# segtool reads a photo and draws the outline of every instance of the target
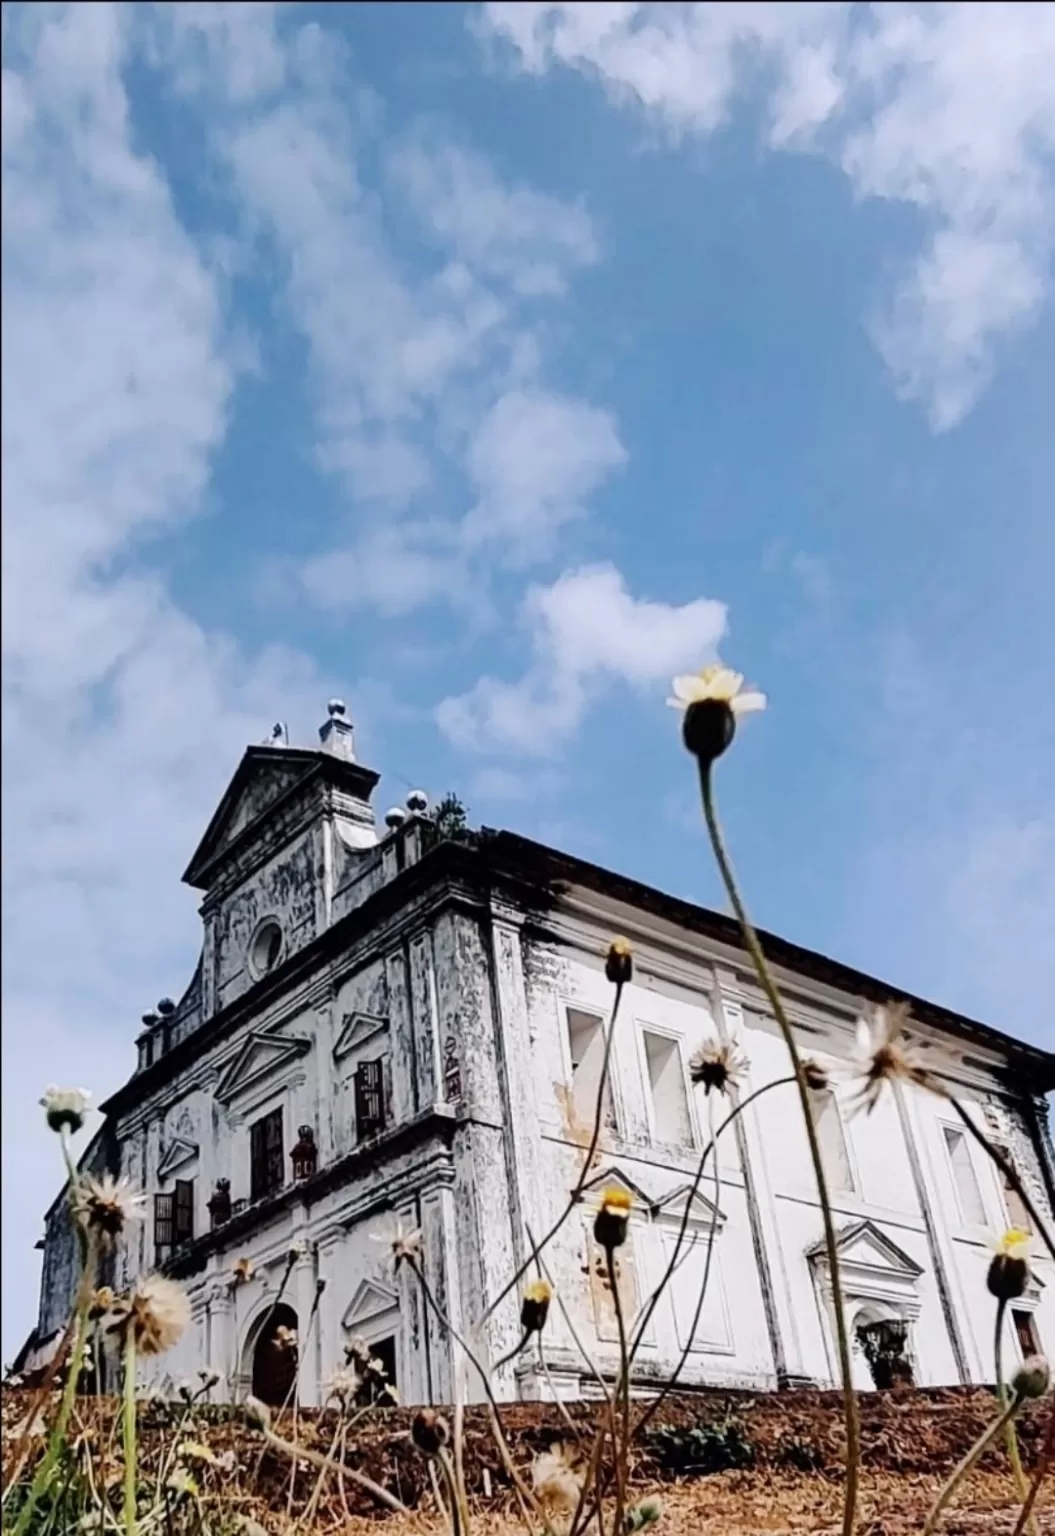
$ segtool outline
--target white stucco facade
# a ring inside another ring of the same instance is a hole
[[[630,938],[635,962],[612,1037],[610,1096],[598,1158],[584,1197],[545,1254],[566,1314],[554,1304],[544,1335],[545,1369],[533,1342],[496,1376],[499,1397],[597,1392],[574,1333],[602,1374],[613,1376],[619,1354],[611,1298],[590,1230],[600,1186],[621,1180],[635,1196],[628,1243],[620,1255],[620,1296],[632,1317],[654,1289],[688,1210],[686,1255],[644,1330],[634,1376],[640,1389],[667,1376],[687,1347],[683,1384],[765,1387],[835,1381],[834,1334],[820,1212],[787,1053],[731,923],[505,833],[442,842],[420,809],[375,826],[370,800],[377,777],[355,763],[344,711],[334,708],[319,750],[250,748],[186,875],[203,893],[203,958],[183,999],[145,1020],[137,1072],[112,1100],[90,1160],[126,1172],[149,1196],[150,1213],[120,1261],[117,1284],[160,1264],[187,1284],[195,1322],[177,1349],[157,1363],[156,1383],[166,1390],[203,1368],[220,1373],[219,1396],[243,1397],[253,1388],[258,1339],[280,1300],[300,1339],[299,1400],[320,1402],[354,1335],[387,1352],[404,1402],[449,1401],[454,1393],[452,1345],[407,1268],[394,1272],[388,1241],[397,1224],[421,1231],[425,1276],[440,1308],[489,1364],[509,1353],[519,1336],[517,1296],[484,1313],[560,1212],[580,1171],[613,998],[603,958],[613,933]],[[912,1087],[888,1091],[872,1115],[850,1115],[846,1078],[857,1021],[888,995],[880,984],[772,939],[766,945],[803,1050],[831,1068],[835,1091],[816,1108],[831,1177],[849,1325],[901,1319],[914,1380],[921,1385],[991,1380],[992,1299],[985,1289],[988,1241],[1020,1215],[995,1169],[941,1098]],[[912,1033],[945,1083],[1012,1158],[1038,1207],[1050,1216],[1052,1179],[1043,1096],[1055,1082],[1054,1058],[924,1004],[914,1006]],[[721,1136],[694,1197],[688,1198],[703,1146],[733,1105],[689,1082],[689,1056],[712,1038],[739,1044],[749,1065],[739,1098],[758,1094]],[[1007,1361],[1032,1344],[1055,1353],[1055,1268],[1038,1251],[1032,1288],[1008,1317]],[[49,1212],[38,1340],[53,1336],[71,1296],[73,1250],[62,1200]],[[290,1158],[303,1126],[315,1140],[315,1171],[295,1180]],[[232,1210],[215,1224],[217,1182],[227,1181]],[[265,1141],[272,1151],[269,1188],[259,1187]],[[710,1239],[712,1251],[707,1290],[693,1330]],[[866,1358],[856,1351],[858,1385],[872,1385]],[[238,1259],[252,1261],[252,1279],[232,1282]],[[179,1200],[183,1226],[164,1229]]]

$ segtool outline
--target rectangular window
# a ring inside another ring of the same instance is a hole
[[[962,1218],[965,1225],[985,1226],[986,1216],[979,1186],[975,1175],[966,1134],[954,1127],[944,1127],[943,1132],[948,1152]]]
[[[601,1017],[570,1006],[567,1011],[567,1024],[572,1076],[572,1096],[576,1117],[581,1125],[592,1128],[596,1117],[598,1093],[600,1086],[605,1054],[605,1035],[604,1022]],[[602,1106],[602,1126],[609,1129],[615,1128],[609,1068]]]
[[[1027,1209],[1020,1194],[1003,1170],[998,1169],[1006,1209],[1010,1226],[1027,1233],[1032,1233],[1033,1225]],[[1012,1162],[1009,1150],[1002,1146],[998,1148],[1008,1162]]]
[[[644,1030],[643,1038],[652,1102],[654,1140],[669,1145],[692,1147],[694,1140],[681,1050],[679,1040]]]
[[[194,1236],[194,1182],[190,1180],[176,1180],[174,1190],[174,1242],[178,1244],[191,1241]]]
[[[175,1195],[171,1192],[159,1192],[154,1195],[154,1240],[156,1255],[156,1262],[162,1262],[168,1255],[174,1242],[174,1221]]]
[[[357,1139],[361,1141],[382,1131],[385,1126],[384,1063],[382,1057],[375,1060],[360,1062],[355,1071],[355,1107]]]
[[[284,1183],[283,1140],[283,1115],[280,1107],[250,1126],[250,1199],[256,1200],[282,1187]]]
[[[842,1193],[853,1192],[855,1186],[843,1122],[835,1094],[829,1088],[811,1093],[811,1106],[823,1164],[832,1190]]]
[[[1032,1313],[1025,1310],[1012,1309],[1012,1320],[1018,1344],[1023,1358],[1041,1353],[1038,1335]]]

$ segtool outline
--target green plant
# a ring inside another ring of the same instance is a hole
[[[659,1425],[651,1429],[646,1436],[646,1443],[661,1468],[672,1476],[702,1476],[724,1471],[753,1466],[755,1459],[755,1450],[739,1420],[728,1412],[715,1422],[701,1422],[688,1426]]]

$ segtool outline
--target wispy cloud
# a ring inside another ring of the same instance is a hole
[[[106,1092],[130,1071],[136,1019],[160,994],[181,988],[193,963],[198,925],[191,899],[178,885],[180,867],[245,740],[259,739],[279,701],[326,697],[306,660],[279,649],[253,656],[196,624],[174,603],[148,539],[198,514],[213,455],[224,438],[235,378],[215,280],[179,223],[159,167],[134,145],[122,75],[132,17],[126,7],[99,5],[5,11],[3,173],[4,735],[4,1160],[18,1147],[19,1177],[4,1179],[4,1276],[15,1327],[33,1312],[25,1250],[60,1177],[35,1103],[44,1081],[59,1076]]]
[[[438,723],[451,740],[466,748],[546,756],[557,750],[575,732],[588,705],[604,687],[619,681],[637,686],[662,680],[679,668],[711,659],[725,628],[725,605],[705,597],[680,606],[636,598],[628,591],[620,573],[609,564],[567,572],[550,586],[533,588],[525,599],[522,617],[531,634],[534,659],[528,671],[514,683],[484,676],[469,693],[444,700],[437,712]]]
[[[537,74],[561,64],[598,79],[615,102],[633,104],[674,136],[712,134],[727,121],[736,97],[763,88],[767,93],[768,136],[771,147],[825,153],[845,172],[858,196],[906,202],[921,211],[925,248],[872,320],[874,335],[902,396],[923,403],[936,429],[952,427],[969,411],[987,385],[1005,342],[1034,321],[1050,290],[1050,266],[1055,237],[1055,6],[1027,4],[920,5],[490,4],[482,8],[490,33],[511,43],[523,68]]]

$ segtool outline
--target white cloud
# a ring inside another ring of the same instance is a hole
[[[952,426],[969,410],[987,385],[1003,344],[1034,320],[1049,291],[1055,224],[1055,4],[834,5],[818,4],[514,4],[485,5],[490,30],[513,45],[524,68],[537,73],[559,63],[598,78],[615,101],[634,104],[674,135],[712,133],[726,121],[735,97],[765,81],[769,99],[769,140],[774,147],[824,151],[843,168],[858,195],[906,202],[920,209],[927,229],[925,248],[874,324],[875,339],[903,396],[923,403],[936,429]]]
[[[194,964],[199,924],[178,875],[246,741],[260,739],[275,715],[296,717],[301,700],[324,700],[327,688],[303,659],[278,650],[248,658],[223,636],[207,634],[174,604],[147,539],[197,514],[215,450],[223,440],[234,382],[215,281],[175,217],[158,165],[134,147],[121,73],[133,14],[126,7],[99,5],[5,10],[3,163],[4,749],[4,1348],[12,1352],[33,1320],[35,1283],[30,1256],[43,1211],[61,1182],[54,1140],[44,1129],[35,1099],[48,1079],[84,1082],[102,1096],[131,1071],[138,1016],[162,994],[179,992]]]
[[[200,29],[194,13],[177,7],[157,54],[176,58],[178,82],[208,106],[216,151],[227,166],[245,222],[274,260],[287,315],[308,341],[319,465],[343,479],[350,515],[334,546],[303,564],[301,583],[330,607],[371,602],[386,614],[405,613],[421,603],[462,598],[470,580],[483,601],[496,545],[508,563],[526,563],[549,551],[553,534],[623,455],[608,415],[584,402],[546,389],[541,381],[542,353],[532,316],[536,300],[560,295],[571,273],[597,259],[597,242],[585,208],[522,185],[505,185],[485,157],[452,141],[440,123],[417,123],[390,149],[379,142],[377,106],[326,63],[335,46],[311,24],[280,27],[276,13],[254,7],[247,46],[254,62],[263,54],[258,29],[270,26],[286,86],[280,100],[270,90],[272,70],[241,64],[232,30],[208,7]],[[396,256],[389,230],[390,211],[415,214],[437,256],[411,263]],[[363,151],[381,157],[387,199],[365,191],[357,171]],[[237,114],[223,112],[227,83],[241,71],[260,79],[258,97],[240,96]],[[468,476],[480,496],[469,515],[450,486]]]
[[[635,686],[661,682],[682,667],[699,665],[712,657],[725,629],[726,609],[720,602],[702,598],[678,607],[631,596],[620,573],[609,564],[567,572],[549,587],[534,587],[526,597],[522,616],[532,632],[534,663],[519,681],[511,683],[487,676],[466,694],[444,700],[437,711],[438,724],[453,742],[467,748],[546,756],[557,750],[576,730],[589,703],[604,686],[620,680]]]
[[[471,546],[491,541],[502,545],[515,564],[547,551],[561,525],[581,512],[583,503],[627,459],[610,414],[577,399],[535,389],[516,389],[501,395],[479,425],[469,449],[468,469],[481,498],[465,522],[464,535]]]
[[[566,286],[566,268],[589,265],[597,259],[598,249],[591,219],[583,206],[544,195],[527,186],[505,187],[483,156],[445,140],[443,132],[423,126],[387,158],[390,180],[421,216],[427,235],[482,275],[508,280],[520,294],[531,297],[562,294]]]

